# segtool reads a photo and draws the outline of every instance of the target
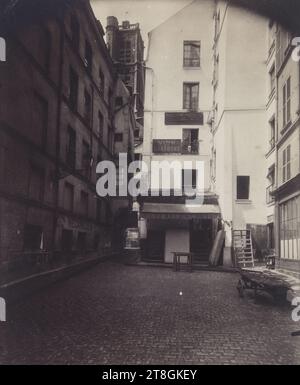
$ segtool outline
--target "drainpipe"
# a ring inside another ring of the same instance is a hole
[[[275,195],[274,223],[275,253],[277,256],[277,264],[280,260],[280,228],[279,207],[277,195]],[[277,148],[278,136],[279,127],[278,120],[278,75],[276,72],[276,79],[275,88],[276,86],[275,95],[275,106],[276,110],[275,112],[276,120],[275,143],[275,176],[276,190],[278,187],[278,146]],[[277,72],[277,36],[278,30],[275,37],[275,68]]]
[[[149,182],[150,192],[151,190],[152,183],[151,176],[151,171],[152,151],[152,147],[153,133],[153,129],[154,101],[154,69],[151,67],[145,66],[144,64],[144,68],[147,70],[149,70],[152,72],[151,81],[151,120],[150,129],[149,144],[150,148],[149,155],[149,162],[150,170],[149,178]],[[145,136],[145,127],[144,129],[144,138]],[[145,126],[145,121],[144,124]]]

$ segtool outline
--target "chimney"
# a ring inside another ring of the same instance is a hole
[[[117,60],[118,50],[118,29],[119,31],[118,23],[118,19],[114,16],[109,16],[107,17],[106,36],[107,46],[111,56],[113,60]]]

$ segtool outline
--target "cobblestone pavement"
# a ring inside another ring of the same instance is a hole
[[[291,332],[300,328],[300,324],[291,321],[291,311],[286,307],[279,307],[266,300],[255,301],[251,298],[240,299],[235,287],[238,279],[237,274],[214,272],[182,272],[174,273],[171,269],[135,267],[110,262],[101,264],[94,268],[50,287],[18,304],[8,308],[8,322],[0,324],[0,329],[2,340],[0,348],[0,359],[2,363],[41,364],[47,363],[54,364],[206,364],[300,364],[300,337],[292,337]]]

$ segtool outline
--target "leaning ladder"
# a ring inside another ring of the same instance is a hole
[[[235,257],[235,263],[237,267],[254,267],[253,247],[252,243],[251,230],[233,230],[233,245]]]

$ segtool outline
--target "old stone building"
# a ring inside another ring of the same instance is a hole
[[[1,35],[5,38],[7,49],[6,61],[0,63],[0,219],[0,267],[7,277],[23,275],[80,259],[112,253],[111,239],[114,207],[109,199],[97,196],[95,187],[97,179],[96,166],[100,160],[114,160],[114,152],[119,150],[115,143],[115,134],[127,136],[124,152],[133,147],[132,139],[134,126],[130,120],[125,124],[120,124],[123,115],[115,120],[115,108],[117,111],[120,96],[128,109],[132,109],[130,96],[122,88],[103,38],[104,32],[100,23],[95,17],[88,0],[64,1],[44,1],[39,6],[29,0],[16,2],[8,1],[2,12]],[[120,132],[126,125],[126,133]],[[116,125],[119,131],[115,132]]]

